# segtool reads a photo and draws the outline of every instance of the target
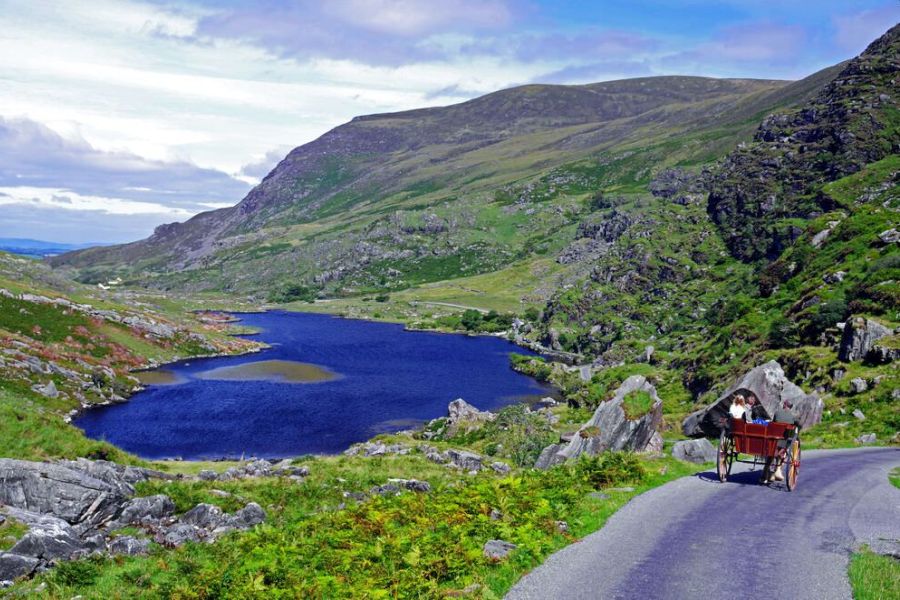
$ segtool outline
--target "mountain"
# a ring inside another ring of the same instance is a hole
[[[154,286],[194,290],[217,289],[240,292],[269,291],[289,283],[300,283],[325,295],[398,288],[429,281],[496,270],[527,256],[555,251],[551,238],[559,229],[576,227],[578,207],[557,211],[564,198],[582,198],[599,188],[633,191],[643,188],[653,171],[670,164],[697,164],[722,155],[748,135],[764,113],[805,100],[831,77],[830,69],[799,82],[669,77],[642,78],[580,86],[531,85],[505,90],[456,105],[357,118],[296,149],[235,207],[200,214],[187,222],[160,226],[149,239],[123,246],[91,249],[54,258],[51,264],[76,266],[87,281],[121,275]],[[533,205],[520,212],[515,208],[524,203]]]

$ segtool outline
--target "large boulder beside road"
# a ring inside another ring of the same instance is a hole
[[[643,376],[635,375],[626,379],[616,391],[612,398],[600,404],[591,418],[572,437],[570,441],[551,445],[544,449],[535,464],[536,468],[547,468],[583,454],[596,455],[608,450],[621,450],[644,451],[654,444],[654,436],[662,420],[662,402],[654,386]],[[625,411],[624,405],[627,395],[643,392],[651,397],[652,404],[647,412],[634,418],[629,418]]]
[[[718,436],[723,422],[727,420],[732,400],[736,394],[753,395],[759,400],[766,418],[770,418],[783,401],[788,400],[793,404],[793,411],[799,418],[801,427],[807,428],[818,423],[821,419],[824,403],[815,393],[808,394],[787,378],[781,365],[775,361],[770,361],[747,372],[712,403],[706,407],[692,413],[683,421],[682,428],[684,434],[691,437]]]

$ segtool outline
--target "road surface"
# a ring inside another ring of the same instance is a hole
[[[888,483],[888,471],[900,465],[900,449],[893,448],[804,452],[797,490],[789,493],[782,485],[758,486],[758,474],[735,462],[730,482],[720,484],[712,471],[683,478],[639,496],[613,515],[602,529],[552,555],[545,563],[524,577],[506,596],[507,600],[595,599],[689,599],[782,598],[820,600],[852,598],[847,573],[849,554],[862,543],[900,549],[900,490]]]

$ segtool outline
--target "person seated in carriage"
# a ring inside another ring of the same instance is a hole
[[[746,421],[758,424],[767,424],[768,422],[766,410],[756,397],[755,395],[750,395],[747,399],[747,409],[745,415],[745,419]]]
[[[732,418],[740,420],[746,418],[747,408],[746,398],[741,394],[736,394],[733,399],[729,409],[729,413]]]

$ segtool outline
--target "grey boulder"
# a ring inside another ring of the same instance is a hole
[[[201,503],[196,506],[180,517],[180,522],[197,527],[211,530],[221,525],[225,518],[222,509],[211,504]]]
[[[467,451],[455,449],[448,449],[445,454],[448,459],[450,465],[466,471],[480,471],[483,465],[482,457],[478,454]]]
[[[770,418],[785,399],[793,403],[793,411],[798,417],[802,427],[807,428],[818,423],[821,419],[824,404],[816,394],[808,394],[787,378],[780,364],[776,361],[770,361],[747,372],[711,404],[691,414],[683,421],[682,428],[683,433],[690,437],[710,436],[715,438],[719,435],[723,423],[727,421],[732,400],[737,393],[752,394],[758,398],[766,416]]]
[[[17,579],[31,575],[40,563],[39,559],[6,552],[0,552],[0,583],[5,582],[12,582]]]
[[[200,542],[208,536],[208,532],[186,523],[178,523],[160,533],[156,538],[157,543],[170,547],[175,547],[180,546],[188,542]]]
[[[481,411],[461,398],[453,401],[448,405],[448,415],[446,423],[446,429],[444,435],[451,437],[456,434],[462,432],[464,433],[478,428],[487,422],[492,421],[496,418],[496,414],[486,411]]]
[[[11,553],[49,561],[71,559],[86,553],[87,548],[76,530],[67,521],[48,515],[39,515],[22,511],[15,511],[12,515],[19,521],[28,525],[30,529],[10,549]]]
[[[855,440],[858,444],[865,445],[873,444],[877,442],[877,437],[875,433],[870,433],[866,434],[863,434],[857,437]]]
[[[838,357],[841,361],[850,362],[865,359],[877,341],[892,334],[891,330],[874,320],[856,316],[845,323],[839,347]]]
[[[700,464],[708,462],[714,462],[717,458],[717,449],[704,437],[699,439],[678,441],[674,444],[672,452],[673,457],[680,460]]]
[[[248,529],[264,522],[266,517],[266,513],[259,504],[252,502],[232,515],[228,515],[225,520],[226,526],[232,527],[238,529]]]
[[[499,561],[505,559],[517,546],[510,542],[494,539],[486,542],[483,547],[483,555],[491,561]]]
[[[171,516],[175,510],[175,504],[168,496],[159,494],[153,496],[133,498],[125,503],[116,521],[123,526],[142,524],[159,520]]]
[[[662,402],[654,386],[643,376],[635,375],[626,379],[616,391],[611,399],[601,403],[592,416],[567,443],[554,444],[544,449],[535,464],[535,468],[547,468],[583,454],[596,455],[609,450],[621,450],[644,451],[652,441],[662,419]],[[653,402],[649,411],[635,419],[629,419],[623,407],[625,397],[633,393],[648,393]]]

